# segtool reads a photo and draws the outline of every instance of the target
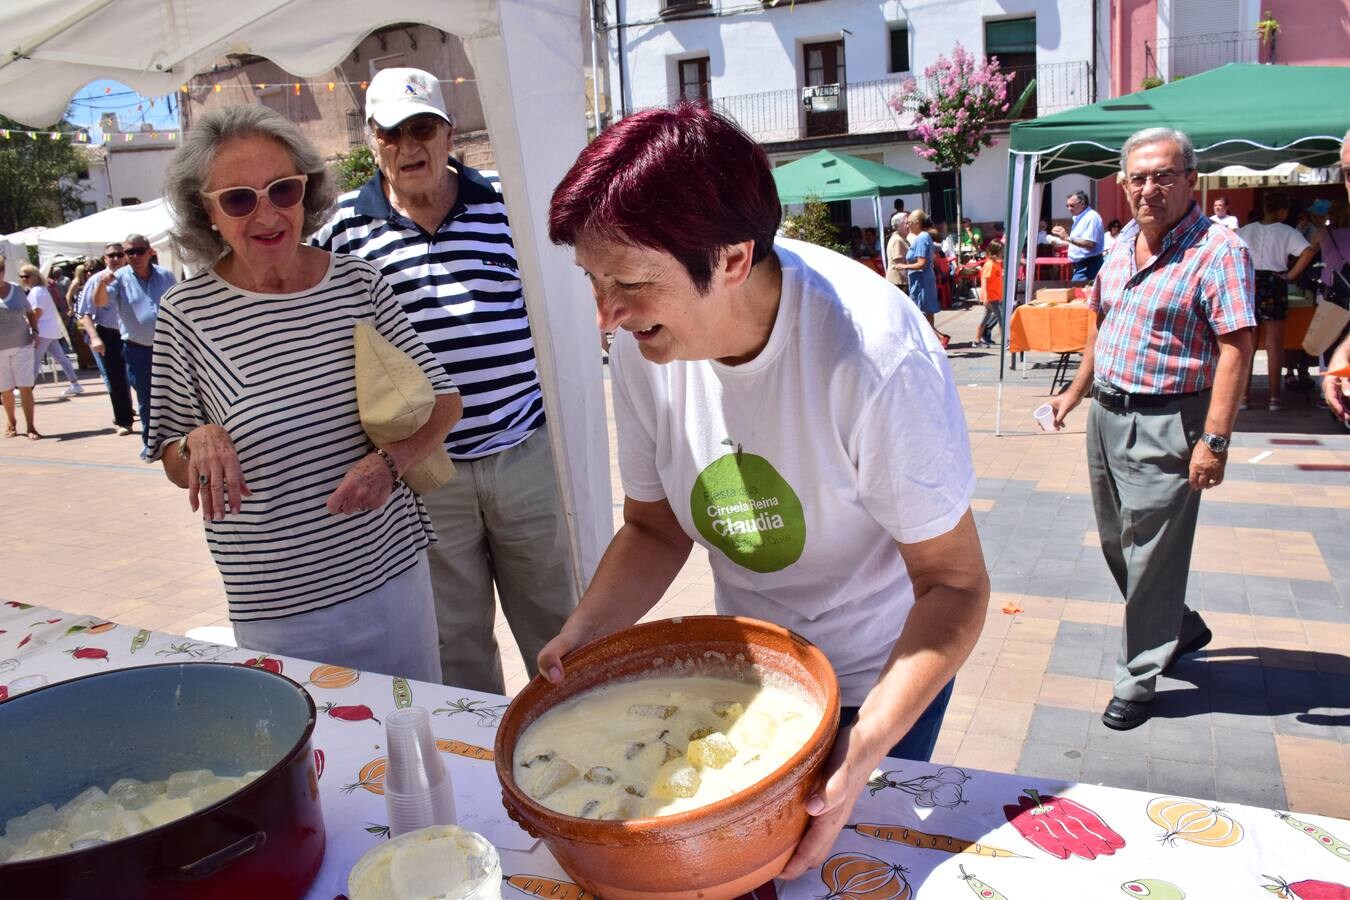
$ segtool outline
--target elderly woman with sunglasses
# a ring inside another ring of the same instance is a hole
[[[188,261],[204,269],[166,294],[156,327],[150,427],[151,458],[162,460],[168,479],[188,491],[191,508],[202,512],[210,548],[225,582],[231,620],[240,646],[436,682],[441,674],[425,548],[436,539],[422,502],[399,477],[438,445],[462,413],[457,387],[429,353],[381,276],[364,260],[311,247],[305,241],[329,215],[333,193],[322,159],[294,125],[263,106],[215,108],[197,121],[170,164],[164,191],[176,218],[173,236]],[[376,448],[361,429],[356,400],[353,325],[366,320],[421,367],[436,388],[436,405],[427,425],[403,441]]]

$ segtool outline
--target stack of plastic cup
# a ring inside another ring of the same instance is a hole
[[[432,736],[429,710],[419,706],[394,711],[385,718],[386,735],[388,752],[384,785],[384,792],[391,836],[396,837],[407,832],[430,826],[455,824],[456,818],[452,783]]]

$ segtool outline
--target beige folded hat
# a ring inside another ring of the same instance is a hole
[[[358,410],[363,429],[378,448],[410,437],[430,419],[436,399],[432,383],[420,366],[408,355],[391,344],[368,322],[357,322],[353,333]],[[451,480],[455,474],[455,467],[441,442],[431,454],[404,473],[403,481],[419,495],[430,493]]]

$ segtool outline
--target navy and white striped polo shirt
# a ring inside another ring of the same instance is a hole
[[[418,333],[461,390],[465,413],[445,441],[453,458],[470,459],[491,455],[521,443],[546,421],[532,338],[508,218],[497,174],[451,163],[459,185],[457,202],[433,236],[392,208],[383,191],[380,172],[359,190],[341,196],[334,217],[311,238],[314,244],[332,252],[358,255],[375,265],[392,288]]]

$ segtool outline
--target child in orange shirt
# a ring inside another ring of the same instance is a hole
[[[988,255],[981,268],[980,273],[981,300],[985,308],[985,314],[975,346],[993,347],[993,330],[996,325],[1001,327],[1003,318],[1003,283],[1004,271],[1003,262],[1004,248],[1002,243],[996,240],[990,242],[987,248]]]

